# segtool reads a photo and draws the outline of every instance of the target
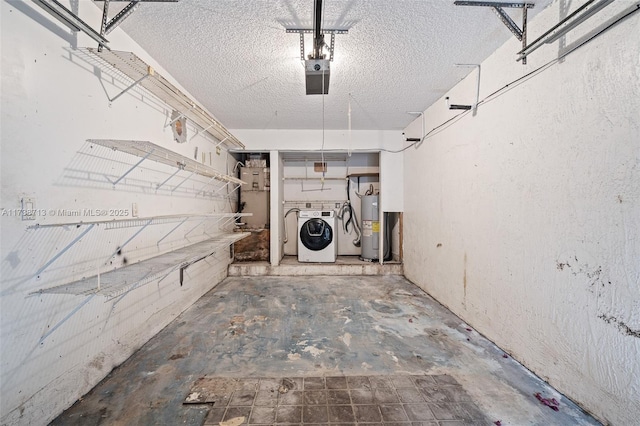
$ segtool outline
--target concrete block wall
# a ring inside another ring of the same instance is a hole
[[[224,173],[233,168],[234,160],[224,152],[218,157],[213,141],[200,135],[194,137],[194,129],[187,121],[188,143],[174,143],[171,127],[165,127],[172,111],[142,90],[136,88],[112,103],[107,100],[125,88],[127,81],[75,48],[96,45],[86,35],[73,33],[30,1],[1,1],[2,38],[1,159],[1,231],[0,338],[0,424],[47,424],[182,312],[226,276],[230,252],[226,249],[186,269],[182,287],[177,271],[160,281],[152,282],[115,299],[67,294],[32,294],[38,290],[73,281],[194,243],[221,232],[215,221],[189,222],[159,242],[177,223],[149,226],[117,254],[110,256],[139,230],[139,226],[109,230],[100,226],[81,236],[87,226],[28,229],[29,225],[132,218],[134,202],[140,217],[228,212],[232,208],[228,200],[193,195],[206,180],[194,178],[172,193],[154,188],[175,169],[147,161],[114,188],[103,177],[125,172],[138,158],[87,143],[87,139],[120,139],[149,141],[193,159],[196,146],[199,154],[212,152],[211,165]],[[133,51],[166,78],[172,78],[124,33],[117,29],[109,35],[112,49]],[[94,2],[62,1],[95,29],[100,27],[101,11]],[[17,211],[23,198],[35,200],[36,220],[23,221]],[[78,242],[36,277],[35,272],[79,236]],[[106,210],[106,216],[90,216],[84,212]],[[184,171],[174,178],[177,184],[185,175]]]
[[[471,111],[437,130],[418,148],[407,151],[404,160],[404,266],[406,276],[542,378],[609,425],[637,425],[640,414],[640,166],[640,38],[631,35],[640,33],[640,13],[635,13],[563,59],[555,61],[561,54],[587,40],[636,7],[638,2],[615,1],[554,44],[545,45],[529,56],[527,66],[515,61],[521,45],[514,37],[481,64],[481,100],[511,82],[522,79],[481,104],[475,116]],[[536,38],[571,12],[585,2],[556,1],[529,23],[529,41]],[[474,103],[476,74],[472,73],[447,94],[455,104]],[[460,112],[447,110],[444,97],[425,111],[427,132]],[[412,135],[422,132],[419,118],[405,132]]]

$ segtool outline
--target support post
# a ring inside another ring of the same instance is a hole
[[[104,0],[103,8],[103,12],[101,24],[100,37],[104,37],[106,29],[108,22],[108,12],[109,8],[110,0]],[[99,44],[98,47],[98,52],[102,52],[103,48],[103,44]]]

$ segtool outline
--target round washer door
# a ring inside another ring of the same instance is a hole
[[[300,240],[307,249],[314,251],[319,251],[324,249],[332,242],[333,236],[333,232],[331,227],[325,220],[318,218],[313,218],[304,222],[300,230]]]

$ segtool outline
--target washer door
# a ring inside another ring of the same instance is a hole
[[[318,218],[314,218],[306,221],[302,226],[300,230],[300,240],[307,249],[314,251],[319,251],[324,249],[332,242],[333,236],[333,232],[331,227],[325,220]]]

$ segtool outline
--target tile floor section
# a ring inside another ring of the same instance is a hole
[[[315,425],[416,425],[442,426],[491,424],[457,381],[449,375],[395,375],[391,376],[361,376],[243,379],[217,378],[202,378],[195,382],[184,404],[210,404],[211,408],[204,422],[205,425],[233,424],[264,425],[282,424]]]

